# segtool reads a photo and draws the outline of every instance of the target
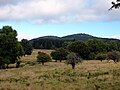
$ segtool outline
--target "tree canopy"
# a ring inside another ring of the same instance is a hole
[[[89,58],[88,57],[89,52],[90,54],[88,46],[85,42],[79,41],[74,41],[76,42],[72,42],[68,47],[69,51],[74,52],[80,54],[78,55],[82,57],[81,58],[85,59]]]
[[[37,61],[37,62],[42,63],[43,66],[45,62],[47,62],[51,61],[51,57],[47,54],[43,52],[38,52]]]
[[[60,63],[63,59],[64,60],[68,59],[66,58],[68,53],[66,49],[62,48],[58,48],[60,49],[56,49],[56,50],[51,52],[51,54],[52,58],[56,60],[60,60]]]
[[[72,67],[72,69],[74,69],[76,64],[80,62],[81,62],[81,58],[79,58],[79,56],[75,53],[71,52],[73,53],[68,54],[67,58],[66,63],[71,65]]]
[[[21,45],[18,41],[16,37],[17,37],[17,31],[11,28],[13,27],[9,26],[3,26],[2,30],[1,28],[0,31],[0,67],[1,69],[4,65],[5,68],[5,64],[9,65],[9,64],[17,62],[23,54],[23,49]]]
[[[31,43],[26,39],[22,39],[21,41],[21,45],[22,45],[24,51],[24,55],[31,55],[33,48]]]

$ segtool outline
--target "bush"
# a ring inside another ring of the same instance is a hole
[[[95,58],[95,53],[90,53],[88,59],[90,60],[94,60]]]
[[[111,51],[113,52],[108,52],[107,54],[107,58],[113,60],[114,62],[118,62],[120,58],[120,52],[118,51]]]
[[[38,52],[37,61],[37,62],[42,63],[43,66],[45,62],[47,62],[51,61],[51,57],[47,54],[42,52]]]
[[[99,61],[103,62],[101,61],[106,59],[106,54],[98,53],[95,58],[97,60],[101,60]]]

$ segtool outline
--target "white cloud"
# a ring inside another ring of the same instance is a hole
[[[100,36],[103,38],[111,38],[116,39],[120,39],[120,36],[119,35],[116,35],[112,36]]]
[[[20,33],[19,32],[17,37],[19,42],[20,41],[23,39],[25,39],[30,40],[34,38],[38,38],[40,36],[32,35],[31,35]]]
[[[109,38],[113,38],[120,39],[120,36],[116,35],[117,36],[112,36]]]
[[[109,21],[120,20],[120,14],[119,10],[108,11],[111,5],[111,0],[0,0],[0,20],[30,20],[34,22],[41,23],[51,23],[68,22],[75,21],[73,22],[88,21],[100,21],[98,20],[105,21]]]

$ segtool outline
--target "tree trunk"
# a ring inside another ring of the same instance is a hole
[[[9,64],[7,64],[6,67],[7,69],[9,66]]]
[[[42,65],[44,65],[44,62],[42,62]]]
[[[20,66],[20,64],[19,60],[16,64],[16,68],[19,68]]]
[[[54,61],[57,62],[57,60]]]
[[[62,61],[61,59],[60,62]]]
[[[70,64],[72,65],[72,69],[75,69],[75,63]]]

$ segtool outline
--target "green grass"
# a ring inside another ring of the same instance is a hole
[[[102,62],[94,60],[88,61],[83,61],[83,63],[79,63],[78,66],[77,64],[75,70],[72,70],[70,65],[66,65],[63,61],[62,63],[58,62],[51,62],[45,63],[45,65],[44,66],[40,64],[36,63],[36,59],[37,53],[38,51],[42,51],[46,53],[50,54],[51,50],[34,50],[32,55],[30,56],[23,57],[21,58],[22,64],[23,67],[17,68],[5,69],[1,69],[0,72],[0,90],[98,90],[95,88],[99,87],[99,90],[120,90],[120,63],[115,64],[115,63],[111,61],[111,62],[104,61]]]

